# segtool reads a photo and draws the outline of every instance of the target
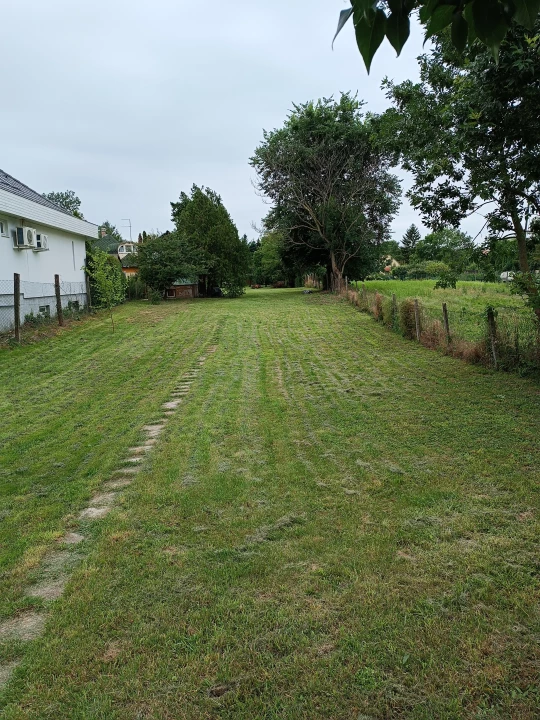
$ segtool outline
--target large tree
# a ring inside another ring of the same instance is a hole
[[[350,18],[354,25],[357,44],[369,73],[373,57],[385,37],[399,55],[410,34],[410,16],[417,12],[424,27],[426,39],[439,35],[450,27],[451,41],[459,53],[478,39],[497,60],[500,46],[512,24],[517,25],[522,36],[525,29],[532,31],[540,9],[540,0],[377,0],[351,0],[351,7],[340,12],[336,37]]]
[[[202,268],[202,262],[201,253],[185,235],[177,231],[172,233],[167,233],[161,236],[147,236],[146,241],[138,248],[139,277],[143,282],[163,296],[175,281],[186,278],[197,277]]]
[[[66,190],[66,191],[43,193],[43,196],[52,202],[65,210],[77,218],[84,219],[84,217],[80,209],[81,201],[73,190]]]
[[[384,145],[394,150],[395,159],[414,175],[414,184],[409,194],[412,203],[422,214],[425,224],[435,229],[448,225],[457,227],[465,217],[481,209],[489,231],[502,237],[510,233],[516,237],[520,270],[527,275],[531,272],[527,249],[527,219],[530,212],[540,213],[540,35],[540,22],[533,37],[528,37],[518,28],[513,29],[501,46],[498,66],[492,63],[488,52],[481,44],[475,44],[462,56],[455,51],[447,37],[439,41],[432,52],[420,59],[421,81],[417,84],[407,82],[397,85],[386,82],[387,93],[395,106],[382,117]]]
[[[178,202],[172,204],[172,218],[178,232],[186,237],[199,250],[202,263],[202,292],[209,295],[213,286],[223,286],[228,294],[235,295],[247,284],[250,266],[250,257],[246,238],[240,239],[237,229],[219,195],[209,188],[193,186],[189,195],[182,191]]]
[[[339,287],[348,264],[365,252],[366,247],[377,245],[387,239],[389,224],[399,205],[399,182],[388,171],[388,163],[384,155],[373,146],[371,123],[363,118],[360,101],[348,94],[342,94],[339,100],[324,99],[295,106],[282,128],[264,134],[264,140],[256,150],[250,162],[258,174],[258,190],[272,202],[273,226],[285,232],[290,243],[319,253],[330,266],[335,285]]]
[[[415,224],[411,224],[405,233],[401,241],[401,255],[406,263],[408,263],[411,255],[414,251],[416,246],[421,239],[421,234]]]

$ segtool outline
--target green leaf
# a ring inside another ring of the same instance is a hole
[[[341,11],[340,13],[337,30],[334,37],[332,41],[332,47],[333,47],[335,40],[353,13],[353,7]]]
[[[463,14],[466,21],[468,25],[468,44],[471,45],[477,39],[477,35],[475,31],[473,15],[472,14],[472,2],[465,5]]]
[[[353,7],[354,17],[354,21],[355,27],[358,23],[364,17],[366,17],[376,9],[375,7],[376,3],[374,0],[350,0]]]
[[[387,18],[386,27],[386,35],[390,43],[399,57],[401,51],[409,36],[410,32],[410,21],[408,15],[405,14],[392,12],[390,16]]]
[[[530,30],[534,30],[534,25],[540,11],[540,0],[514,0],[515,9],[514,20],[525,27]]]
[[[423,24],[427,24],[432,16],[440,1],[441,0],[428,0],[428,2],[422,5],[419,12],[420,20]]]
[[[476,34],[485,45],[490,48],[497,62],[500,45],[508,30],[508,26],[503,14],[502,8],[491,0],[474,0],[472,4],[472,17]]]
[[[457,12],[453,18],[451,32],[452,43],[461,54],[465,49],[467,43],[469,28],[468,24],[461,13]]]
[[[387,21],[385,13],[380,9],[368,11],[359,21],[356,26],[356,38],[358,47],[363,58],[368,72],[369,73],[372,60],[377,50],[385,37],[386,23]]]
[[[425,39],[427,40],[434,35],[438,34],[452,22],[455,10],[454,6],[448,5],[443,5],[436,8],[432,14],[428,22]]]

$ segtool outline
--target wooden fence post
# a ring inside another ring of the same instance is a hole
[[[397,316],[397,299],[395,294],[392,294],[392,326],[395,327],[395,324]]]
[[[487,314],[488,328],[490,339],[493,360],[494,368],[497,369],[498,367],[498,362],[496,342],[496,324],[494,311],[492,307],[487,307]]]
[[[446,336],[447,342],[449,345],[451,341],[450,329],[449,326],[449,321],[448,314],[447,305],[448,304],[444,303],[442,305],[443,319]]]
[[[14,272],[14,333],[16,342],[20,342],[20,274]]]
[[[414,301],[414,308],[416,328],[416,335],[418,342],[420,342],[421,336],[421,330],[420,313],[419,304],[417,298]]]
[[[367,308],[367,290],[364,282],[363,287],[363,300]]]
[[[346,290],[346,294],[348,298],[348,277],[345,278]]]
[[[57,316],[59,325],[62,326],[64,325],[63,313],[61,299],[60,282],[60,278],[58,274],[55,274],[55,283],[54,281],[56,298]]]

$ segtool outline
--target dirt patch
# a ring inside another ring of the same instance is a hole
[[[110,481],[104,484],[103,488],[106,490],[119,490],[127,487],[132,484],[132,480],[128,478],[122,478]]]
[[[143,444],[145,445],[137,446],[129,448],[129,452],[133,455],[143,455],[148,452],[152,449],[152,445],[147,444]]]
[[[111,506],[114,502],[116,500],[117,494],[113,492],[109,492],[105,493],[101,493],[94,496],[91,501],[94,506]]]
[[[46,581],[31,587],[27,589],[26,594],[32,597],[39,598],[46,601],[52,601],[58,599],[63,593],[68,579],[64,577],[63,578],[59,578],[53,581]]]
[[[20,663],[20,661],[14,661],[6,663],[0,663],[0,689],[8,683],[13,673],[17,667]]]
[[[79,516],[79,520],[84,520],[99,519],[104,517],[110,512],[111,508],[109,507],[102,507],[98,508],[94,507],[89,507],[82,511]]]
[[[0,624],[0,639],[11,640],[29,641],[38,637],[43,631],[46,619],[45,615],[37,613],[26,613],[26,614],[6,621]]]
[[[85,537],[78,533],[72,532],[68,532],[64,537],[60,539],[60,542],[67,544],[77,544],[84,541]]]

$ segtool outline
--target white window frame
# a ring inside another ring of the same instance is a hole
[[[6,237],[10,237],[9,226],[9,224],[7,218],[0,216],[0,222],[3,226],[0,230],[0,232],[1,236]]]

